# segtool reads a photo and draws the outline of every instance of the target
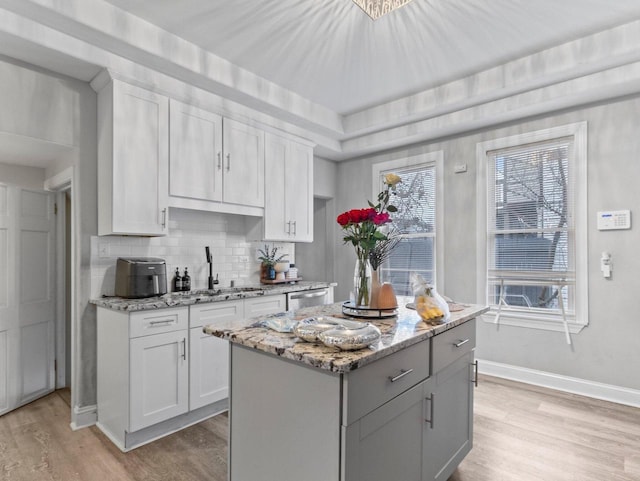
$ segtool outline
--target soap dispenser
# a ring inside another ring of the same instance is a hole
[[[176,268],[176,271],[174,277],[172,281],[172,291],[174,292],[178,292],[182,291],[183,283],[182,278],[179,272],[179,268]]]
[[[182,290],[185,291],[190,291],[191,289],[191,279],[188,273],[188,268],[185,268],[184,275],[182,278]]]

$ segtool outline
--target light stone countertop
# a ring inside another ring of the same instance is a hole
[[[416,311],[405,307],[406,303],[414,301],[409,297],[399,297],[399,312],[397,316],[384,319],[373,319],[351,318],[343,315],[341,303],[306,308],[284,314],[294,319],[302,319],[310,317],[330,316],[370,322],[380,329],[382,336],[378,342],[363,349],[351,351],[343,351],[335,347],[328,347],[319,342],[313,343],[306,342],[291,333],[281,333],[266,327],[266,321],[270,316],[266,316],[205,326],[202,330],[207,334],[225,339],[233,343],[318,368],[334,372],[342,373],[351,371],[471,320],[490,309],[486,306],[454,304],[455,308],[461,309],[451,313],[450,319],[446,323],[441,321],[429,324],[421,320]]]
[[[210,291],[205,289],[186,292],[169,293],[162,296],[140,299],[129,299],[118,297],[106,297],[89,300],[92,304],[109,309],[128,312],[186,306],[199,304],[282,294],[330,287],[331,283],[323,282],[299,281],[294,284],[287,283],[236,287],[232,288],[218,288]]]

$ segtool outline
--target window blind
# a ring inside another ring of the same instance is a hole
[[[391,215],[393,221],[392,228],[402,238],[392,252],[387,262],[383,264],[381,271],[382,279],[392,284],[397,295],[411,295],[410,278],[410,272],[417,272],[431,282],[435,281],[434,243],[436,230],[435,189],[435,167],[430,164],[392,171],[403,180],[397,186],[391,202],[399,210]]]
[[[512,285],[507,289],[506,304],[526,307],[557,308],[557,298],[560,294],[567,303],[571,304],[571,289],[561,282],[565,279],[573,278],[575,267],[574,230],[574,194],[575,184],[571,164],[573,144],[573,138],[564,138],[548,142],[489,152],[488,231],[488,265],[490,272],[490,285],[504,284],[507,279]]]

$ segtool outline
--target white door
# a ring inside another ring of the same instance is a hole
[[[54,358],[55,292],[55,276],[54,261],[55,245],[54,198],[53,194],[4,185],[0,185],[0,415],[52,392],[55,385]]]

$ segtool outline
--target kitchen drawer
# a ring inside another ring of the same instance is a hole
[[[432,344],[432,369],[431,373],[436,373],[460,357],[473,350],[476,344],[476,326],[475,319],[474,319],[431,338]]]
[[[343,424],[347,426],[425,379],[429,376],[429,359],[430,347],[429,340],[425,340],[344,375],[343,408]]]
[[[181,307],[179,308],[161,309],[136,312],[130,314],[129,323],[129,328],[130,338],[133,338],[185,329],[188,329],[188,322],[189,312],[187,307]]]
[[[207,325],[216,325],[219,327],[223,327],[230,322],[237,321],[244,318],[244,300],[236,300],[232,301],[216,302],[190,306],[189,317],[189,328],[200,327]]]

